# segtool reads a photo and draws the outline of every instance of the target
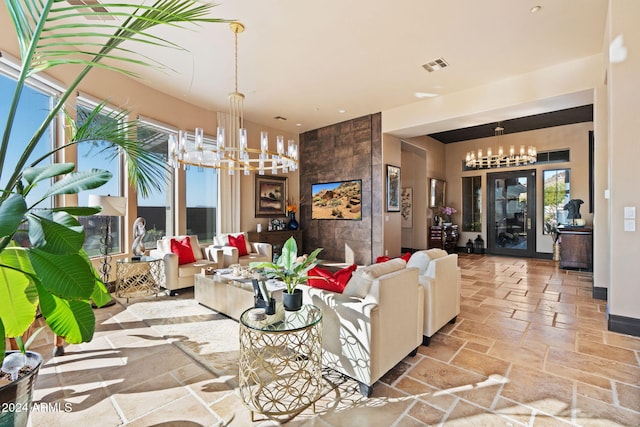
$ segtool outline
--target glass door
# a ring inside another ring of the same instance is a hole
[[[536,191],[535,186],[536,180],[535,170],[519,171],[492,173],[487,175],[488,191],[487,252],[493,254],[497,254],[526,257],[535,255],[535,209]]]

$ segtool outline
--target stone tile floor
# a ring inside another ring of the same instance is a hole
[[[576,425],[587,426],[640,426],[640,338],[609,332],[606,327],[606,302],[591,298],[592,274],[561,270],[551,261],[461,254],[459,262],[462,269],[462,307],[456,323],[448,325],[434,336],[429,347],[420,347],[417,357],[408,357],[377,383],[370,399],[362,399],[353,380],[345,380],[316,404],[316,414],[309,408],[288,423],[294,426],[349,426],[500,425],[519,426]],[[31,426],[91,425],[96,426],[217,426],[264,426],[279,425],[278,421],[258,417],[259,421],[251,422],[249,411],[240,402],[233,378],[219,377],[192,359],[148,325],[117,304],[113,307],[97,310],[97,332],[92,343],[67,346],[65,356],[51,358],[52,337],[41,333],[36,349],[47,358],[39,376],[34,397],[36,404],[31,419]],[[189,298],[193,293],[183,292],[179,298]]]

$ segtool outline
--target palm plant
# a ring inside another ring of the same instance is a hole
[[[71,343],[91,341],[95,328],[95,318],[90,301],[100,306],[111,298],[83,249],[84,231],[76,217],[91,215],[100,211],[99,207],[58,207],[50,209],[34,209],[35,205],[46,198],[77,193],[99,187],[111,178],[109,171],[94,169],[77,173],[73,163],[47,163],[54,152],[85,141],[106,140],[111,155],[125,154],[130,180],[143,195],[164,184],[164,161],[128,138],[131,122],[121,127],[95,125],[95,118],[104,113],[104,104],[97,105],[80,127],[69,118],[67,143],[27,165],[28,160],[45,131],[60,114],[65,114],[65,103],[90,70],[98,67],[129,75],[134,74],[124,69],[127,64],[154,66],[153,61],[135,55],[130,46],[133,42],[177,48],[174,44],[153,34],[151,30],[160,25],[182,26],[189,23],[224,22],[229,21],[207,17],[215,5],[200,4],[195,0],[157,0],[151,5],[110,3],[94,9],[80,3],[74,5],[62,0],[5,0],[5,5],[16,31],[20,54],[21,67],[9,108],[0,144],[0,174],[10,174],[7,183],[0,191],[0,337],[20,337],[34,321],[38,306],[52,331]],[[80,71],[29,140],[12,142],[10,138],[23,89],[28,78],[49,69],[69,65],[80,66]],[[25,197],[38,185],[46,185],[55,179],[40,201],[29,205]],[[20,247],[13,242],[16,232],[27,223],[30,247]],[[23,151],[16,165],[5,165],[7,150]],[[127,113],[108,113],[119,121]],[[0,346],[0,363],[6,351]],[[113,20],[99,19],[106,17],[117,18]],[[92,17],[100,20],[84,20]]]
[[[268,262],[251,263],[251,268],[264,269],[268,277],[279,279],[286,284],[286,293],[293,294],[298,284],[306,282],[309,278],[307,275],[308,270],[312,268],[317,262],[317,255],[324,249],[320,248],[315,249],[310,255],[305,258],[299,259],[297,252],[297,244],[294,238],[290,237],[283,246],[282,252],[276,263]]]

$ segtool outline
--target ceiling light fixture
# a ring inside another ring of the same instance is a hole
[[[243,32],[245,27],[239,22],[231,22],[230,27],[234,34],[235,46],[235,90],[229,94],[229,114],[226,119],[223,114],[218,113],[218,123],[216,141],[204,139],[203,128],[196,128],[194,138],[189,137],[186,131],[179,131],[177,136],[172,134],[169,138],[169,163],[173,168],[184,167],[188,165],[228,170],[229,175],[233,175],[235,170],[242,170],[246,176],[252,171],[257,171],[261,176],[268,170],[275,175],[279,171],[286,173],[297,170],[298,164],[298,146],[294,140],[289,140],[285,151],[284,136],[276,136],[276,151],[269,151],[268,133],[262,130],[260,138],[260,149],[248,148],[247,131],[244,127],[244,118],[243,105],[244,95],[238,91],[238,34]]]
[[[471,150],[466,155],[465,161],[468,168],[484,169],[507,166],[506,167],[532,164],[536,162],[537,158],[537,149],[533,146],[529,146],[525,149],[525,145],[521,145],[519,153],[516,154],[514,145],[511,145],[508,154],[504,153],[502,142],[504,133],[504,129],[499,122],[495,130],[495,138],[498,148],[497,153],[493,153],[490,146],[484,156],[482,148],[477,150],[477,156],[475,151]]]

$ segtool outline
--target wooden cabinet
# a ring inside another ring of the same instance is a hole
[[[569,268],[584,269],[590,271],[592,270],[592,259],[593,255],[592,240],[592,229],[588,228],[559,228],[560,256],[560,268]]]
[[[449,253],[455,253],[459,236],[458,225],[449,225],[443,226],[431,226],[429,230],[429,248],[438,248],[446,250]]]
[[[282,230],[280,231],[264,231],[260,232],[252,231],[247,232],[247,235],[250,242],[263,242],[272,244],[273,248],[273,255],[280,255],[284,244],[289,238],[293,236],[299,249],[299,253],[302,246],[302,230]]]

